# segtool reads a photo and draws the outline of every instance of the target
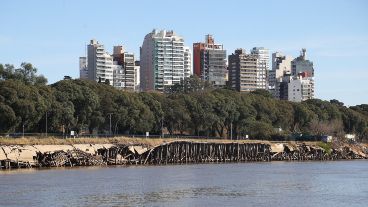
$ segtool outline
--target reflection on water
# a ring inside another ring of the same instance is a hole
[[[210,187],[208,188],[190,188],[170,191],[170,190],[161,191],[153,192],[148,192],[144,194],[120,193],[108,195],[95,195],[91,197],[85,197],[83,202],[89,203],[93,203],[97,205],[102,205],[106,203],[123,204],[127,205],[146,204],[152,204],[156,203],[159,205],[167,203],[168,204],[180,200],[193,199],[197,199],[203,197],[220,197],[233,198],[245,196],[253,196],[244,192],[230,191],[226,189],[219,187]]]
[[[282,162],[260,163],[218,164],[155,166],[119,167],[65,168],[55,168],[44,170],[29,169],[23,170],[0,171],[0,206],[217,206],[221,205],[232,206],[365,206],[368,201],[368,161],[338,161],[336,162]]]

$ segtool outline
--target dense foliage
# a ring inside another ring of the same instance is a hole
[[[142,134],[147,131],[153,134],[161,134],[163,128],[169,134],[183,134],[209,136],[219,136],[229,138],[231,129],[234,137],[243,137],[248,134],[251,138],[269,139],[275,136],[282,136],[286,134],[298,133],[318,135],[329,134],[341,137],[346,133],[355,133],[362,140],[368,140],[368,104],[347,108],[338,100],[325,101],[314,99],[299,103],[295,103],[273,99],[267,91],[262,90],[249,93],[241,93],[224,89],[214,89],[201,82],[198,78],[193,78],[171,88],[169,94],[163,94],[151,92],[133,93],[118,90],[106,84],[82,80],[63,80],[51,85],[46,85],[47,80],[41,76],[36,75],[37,70],[30,64],[24,63],[19,70],[10,65],[0,65],[0,133],[22,132],[23,126],[27,132],[44,132],[47,117],[48,131],[58,133],[74,130],[80,133],[110,133],[110,115],[111,117],[111,133],[118,134]],[[282,128],[282,132],[277,132],[274,128]]]

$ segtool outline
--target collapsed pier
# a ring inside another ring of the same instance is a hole
[[[233,142],[227,143],[205,142],[179,141],[173,141],[154,146],[134,144],[85,144],[63,145],[12,145],[0,146],[0,169],[26,168],[41,167],[60,167],[114,165],[154,165],[175,164],[198,163],[251,162],[287,161],[322,160],[359,159],[364,159],[368,158],[365,149],[361,150],[356,150],[346,146],[327,151],[320,147],[316,146],[307,145],[303,143],[298,144],[278,143],[274,144],[266,143],[247,143]]]

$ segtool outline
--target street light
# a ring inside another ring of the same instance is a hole
[[[231,134],[231,141],[233,138],[233,123],[231,121],[231,130],[230,128]]]
[[[127,91],[127,86],[126,88],[127,80],[127,76],[126,78],[127,74],[127,63],[128,62],[124,61],[124,91]]]
[[[45,129],[46,135],[46,139],[48,135],[48,119],[47,121],[48,117],[48,113],[46,110],[46,131]]]
[[[163,139],[164,137],[164,130],[163,132],[164,122],[163,124],[164,120],[164,115],[162,115],[161,120],[161,135]]]
[[[110,137],[112,133],[112,128],[111,117],[113,113],[108,113],[110,121],[110,126],[109,131]]]

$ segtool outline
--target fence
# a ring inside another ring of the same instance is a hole
[[[197,136],[189,135],[174,135],[166,134],[162,136],[163,135],[151,135],[147,136],[143,134],[76,134],[73,136],[69,134],[55,133],[48,133],[46,137],[46,133],[5,133],[0,133],[0,137],[13,138],[25,138],[30,137],[45,138],[50,137],[63,139],[66,138],[111,138],[118,137],[139,138],[146,138],[153,139],[168,138],[189,139],[226,139],[222,137]]]
[[[189,139],[217,139],[215,140],[225,139],[230,140],[230,138],[222,137],[201,136],[176,134],[170,135],[171,134],[159,135],[151,135],[147,136],[144,134],[76,134],[74,135],[58,133],[47,133],[47,137],[45,133],[13,133],[1,134],[0,132],[0,137],[13,138],[32,137],[41,138],[45,138],[50,137],[63,139],[68,138],[112,138],[119,137],[136,138],[140,138],[159,139],[166,138]],[[292,136],[286,136],[281,139],[277,137],[271,137],[270,141],[284,142],[293,141],[301,142],[302,141],[321,141],[321,136],[302,136],[298,137]],[[249,138],[239,137],[234,137],[233,140],[243,140]],[[262,140],[261,138],[256,140]]]

